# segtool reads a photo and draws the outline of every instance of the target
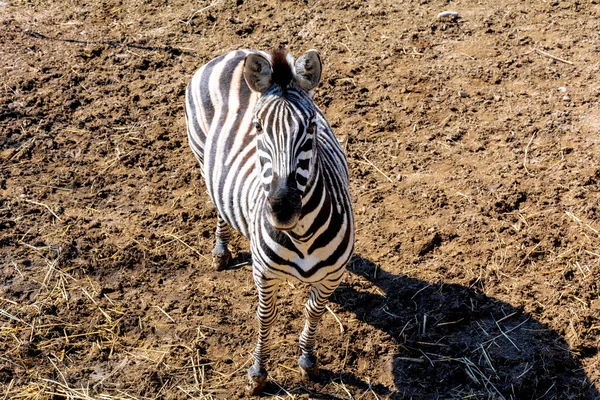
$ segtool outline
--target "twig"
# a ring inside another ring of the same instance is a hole
[[[339,42],[340,44],[346,48],[352,57],[353,57],[353,53],[352,52],[348,46],[342,42]]]
[[[523,165],[525,169],[526,173],[530,175],[530,173],[528,169],[527,168],[527,163],[528,151],[530,146],[535,138],[536,132],[534,132],[531,137],[528,143],[525,148],[524,152],[524,156]]]
[[[345,348],[345,352],[342,364],[342,369],[345,368],[348,356],[349,345],[350,337],[348,337],[346,341]]]
[[[376,400],[379,400],[379,398],[375,392],[374,391],[369,377],[368,379],[367,377],[368,389],[373,395]]]
[[[542,242],[539,242],[525,255],[518,266],[519,269],[521,267],[526,264],[525,263],[535,251],[537,248],[541,246]]]
[[[54,368],[55,368],[59,375],[62,379],[66,387],[69,387],[66,385],[68,385],[66,380],[63,374],[57,366],[52,360],[49,356],[47,357],[50,362]]]
[[[31,326],[31,325],[26,323],[26,322],[15,316],[3,309],[0,309],[0,316],[7,317],[5,318],[11,319],[18,322]]]
[[[362,158],[371,166],[389,181],[389,182],[394,183],[394,181],[380,169],[369,160],[363,154]]]
[[[8,397],[13,386],[15,381],[14,377],[10,382],[3,398],[3,400],[9,399],[8,398]]]
[[[40,203],[32,200],[26,199],[22,199],[26,202],[36,205],[45,207],[54,217],[60,221],[62,221],[60,217],[47,205],[43,203]]]
[[[571,212],[567,211],[565,211],[565,214],[571,218],[576,222],[580,224],[585,226],[591,230],[596,234],[599,234],[599,231],[594,228],[587,223],[582,220],[576,216]]]
[[[410,362],[420,363],[424,363],[426,361],[422,358],[404,357],[395,356],[394,359],[395,360],[405,361]]]
[[[439,323],[435,326],[442,326],[455,324],[460,322],[464,320],[464,318],[460,318],[459,320],[446,322]]]
[[[520,323],[516,326],[507,330],[506,332],[502,332],[502,334],[496,336],[482,343],[483,344],[485,345],[492,342],[501,337],[517,329],[527,322],[528,322],[530,318],[528,317],[527,319]],[[487,334],[487,332],[483,331]],[[482,328],[481,328],[482,330],[484,329]]]
[[[473,198],[470,196],[457,191],[456,194],[463,197],[470,203],[474,202],[473,201]]]
[[[532,366],[528,366],[528,364],[527,362],[524,370],[523,373],[522,373],[518,376],[516,378],[517,380],[521,378],[523,376],[529,371],[533,368],[533,364]]]
[[[553,383],[543,395],[538,398],[539,399],[541,399],[545,397],[551,390],[555,386],[556,382],[553,382]]]
[[[330,305],[327,305],[325,306],[327,310],[335,319],[339,325],[340,333],[343,334],[345,330],[344,329],[343,325],[339,318],[337,316],[329,306]]]
[[[335,386],[344,390],[349,397],[346,399],[354,400],[354,398],[348,390],[345,385],[341,376],[339,377],[340,383],[341,384],[337,384],[333,379],[331,381]],[[335,396],[335,398],[339,398],[341,397]]]
[[[496,320],[494,320],[495,323],[499,330],[502,335],[503,336],[519,351],[520,351],[519,347],[514,343],[512,339],[504,332]]]
[[[98,304],[93,298],[85,289],[85,288],[82,287],[80,288],[83,292],[88,298],[97,308],[103,315],[106,319],[109,324],[112,324],[112,319]]]
[[[283,387],[277,382],[273,379],[271,379],[271,383],[272,381],[277,387],[278,385],[279,389],[286,393],[289,397],[293,399],[295,397],[292,394]]]
[[[293,368],[288,366],[284,364],[279,363],[278,366],[282,368],[286,369],[293,372],[297,374],[302,374],[295,368]]]
[[[159,306],[151,306],[155,308],[156,308],[162,312],[168,319],[174,323],[176,323],[176,321],[165,311]]]
[[[519,313],[520,312],[516,311],[499,319],[496,321],[499,323]]]
[[[200,13],[217,5],[223,1],[221,0],[216,0],[208,5],[196,11],[189,17],[187,21],[179,21],[184,23],[187,25],[189,25],[191,21],[194,17]]]
[[[194,252],[199,256],[202,258],[206,259],[207,258],[203,255],[196,249],[186,243],[181,239],[175,235],[168,233],[163,236],[167,236],[172,237],[181,243],[186,247]]]
[[[476,374],[480,376],[483,380],[483,385],[489,392],[488,385],[499,395],[498,399],[505,400],[505,398],[486,375],[469,359],[467,357],[463,357],[455,360],[464,363],[467,368],[467,373],[471,379],[478,383],[480,383],[476,376]]]
[[[433,284],[427,284],[427,285],[420,289],[412,296],[410,300],[412,300],[420,293],[431,286]]]
[[[48,185],[34,184],[31,185],[35,187],[40,187],[53,189],[63,191],[73,192],[73,189],[69,188],[60,187]]]
[[[348,26],[348,24],[345,24],[345,26],[347,30],[350,34],[354,36],[354,35]]]
[[[32,146],[36,139],[37,138],[33,137],[20,145],[19,147],[15,149],[12,153],[6,160],[10,160],[15,157],[26,151]]]
[[[572,62],[558,57],[543,51],[536,48],[535,48],[532,50],[544,56],[548,57],[557,61],[565,63],[570,65],[574,65],[574,63]]]
[[[594,256],[600,257],[600,254],[596,253],[586,250],[583,251],[591,255],[595,255]]]
[[[486,361],[490,367],[493,371],[493,372],[497,374],[497,372],[493,365],[489,356],[482,345],[480,343],[479,346]]]

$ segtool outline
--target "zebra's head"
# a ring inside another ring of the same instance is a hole
[[[264,210],[269,223],[278,230],[289,230],[295,227],[301,214],[302,202],[310,174],[314,168],[313,155],[316,138],[316,108],[312,100],[312,92],[319,83],[321,75],[321,61],[317,51],[311,50],[300,57],[294,64],[293,57],[282,50],[273,51],[268,58],[259,53],[252,53],[246,56],[243,74],[250,89],[260,94],[254,112],[253,128],[257,135],[257,161],[262,183],[267,199]]]

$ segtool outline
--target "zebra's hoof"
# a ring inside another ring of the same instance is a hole
[[[226,249],[223,251],[219,252],[215,251],[216,249],[212,251],[213,257],[212,265],[215,270],[220,271],[224,270],[228,265],[232,257],[230,252]]]
[[[260,394],[263,390],[267,381],[267,373],[265,369],[261,367],[259,368],[253,366],[248,369],[248,384],[246,387],[246,391],[251,395],[256,395]]]
[[[308,356],[303,354],[298,361],[303,379],[308,379],[312,380],[319,376],[319,371],[318,362],[316,356],[312,355]]]

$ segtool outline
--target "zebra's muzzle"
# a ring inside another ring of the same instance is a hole
[[[268,195],[265,209],[269,223],[275,228],[279,230],[289,230],[294,228],[298,222],[301,210],[301,195],[299,190],[294,187],[290,187],[286,185],[270,191]]]

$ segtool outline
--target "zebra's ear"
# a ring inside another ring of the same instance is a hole
[[[305,90],[309,92],[316,88],[320,81],[321,77],[322,63],[319,55],[317,51],[313,49],[314,50],[310,50],[300,57],[298,59],[295,64],[296,75],[295,78],[298,85]]]
[[[243,74],[247,84],[252,90],[261,93],[267,90],[272,85],[272,75],[273,71],[270,62],[263,56],[257,53],[250,53],[245,57]]]

